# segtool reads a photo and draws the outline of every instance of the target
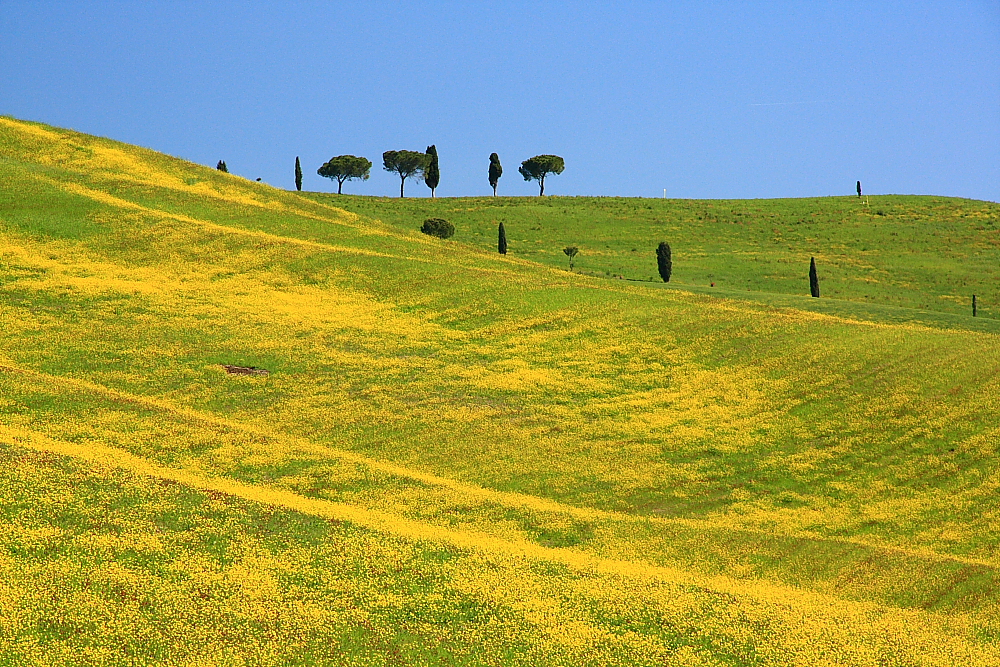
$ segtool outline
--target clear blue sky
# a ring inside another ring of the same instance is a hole
[[[488,155],[498,151],[505,170],[499,193],[522,196],[538,192],[516,172],[520,161],[539,153],[563,155],[567,170],[547,180],[547,193],[562,195],[669,196],[691,198],[764,198],[851,194],[859,178],[869,193],[929,193],[1000,201],[1000,4],[997,0],[921,2],[730,2],[516,3],[412,2],[408,3],[36,2],[0,0],[0,113],[131,142],[211,166],[223,158],[234,173],[291,189],[294,157],[301,156],[307,190],[335,190],[335,184],[316,175],[317,166],[336,154],[366,155],[374,164],[370,181],[345,184],[346,192],[398,196],[398,179],[380,168],[384,150],[439,148],[442,176],[438,196],[487,195]],[[407,195],[428,196],[424,184],[409,182]]]

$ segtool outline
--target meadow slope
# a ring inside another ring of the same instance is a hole
[[[675,259],[671,285],[768,303],[807,308],[849,317],[872,313],[879,319],[918,320],[937,325],[954,321],[946,315],[970,315],[972,294],[978,295],[980,317],[1000,318],[1000,204],[943,197],[884,195],[765,200],[678,200],[593,197],[398,199],[305,193],[308,198],[364,215],[373,216],[402,229],[416,229],[426,217],[443,217],[457,224],[456,240],[486,249],[495,249],[498,223],[504,222],[511,254],[558,267],[568,266],[562,248],[572,244],[581,250],[574,263],[580,273],[660,284],[653,251],[660,240],[670,242]],[[807,273],[811,256],[817,258],[823,296],[832,298],[816,303],[787,301],[777,295],[809,296]]]
[[[958,279],[913,273],[906,297],[884,310],[840,299],[825,313],[795,296],[700,292],[576,274],[518,250],[504,258],[487,249],[493,211],[481,216],[482,242],[425,238],[403,216],[464,202],[382,203],[282,191],[136,147],[11,118],[0,118],[0,504],[0,661],[13,664],[908,665],[1000,665],[1000,573],[996,458],[1000,420],[1000,352],[992,319],[900,307],[945,304]],[[993,272],[995,204],[933,200],[950,224],[980,224],[975,248],[953,270],[981,261]],[[563,206],[599,218],[607,201],[505,202],[523,220],[538,206]],[[938,229],[913,227],[914,247],[957,258],[959,234],[937,247]],[[618,225],[626,246],[654,235],[626,215]],[[266,367],[267,377],[229,377],[219,364]]]

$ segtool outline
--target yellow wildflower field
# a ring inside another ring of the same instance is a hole
[[[1000,665],[1000,583],[997,450],[1000,428],[999,327],[942,327],[838,315],[590,277],[421,235],[311,199],[128,145],[0,117],[0,492],[4,501],[0,556],[0,662],[15,664],[311,665]],[[224,364],[267,369],[268,375],[228,375]]]

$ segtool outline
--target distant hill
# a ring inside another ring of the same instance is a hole
[[[0,116],[0,664],[874,665],[1000,665],[1000,526],[996,514],[1000,389],[994,204],[922,197],[733,202],[590,199],[380,199],[287,192],[137,147]],[[653,249],[660,239],[673,245],[675,278],[668,287],[631,280],[656,276]],[[418,233],[423,218],[437,216],[456,223],[456,236],[444,241]],[[808,257],[818,257],[824,298],[807,297]],[[580,246],[579,274],[563,269],[567,244]],[[510,255],[495,253],[495,224],[507,226]],[[972,318],[965,300],[982,289],[984,317]]]
[[[661,239],[671,244],[676,262],[671,284],[687,289],[715,288],[729,296],[768,301],[767,294],[809,296],[808,271],[810,257],[816,257],[821,272],[822,297],[880,306],[894,306],[936,313],[971,314],[971,295],[978,295],[980,317],[1000,320],[1000,204],[943,197],[886,195],[775,200],[680,200],[576,197],[420,198],[398,199],[304,193],[312,199],[384,221],[402,229],[414,229],[425,217],[444,217],[458,225],[457,240],[487,249],[495,248],[497,223],[504,222],[512,254],[553,266],[567,267],[561,248],[571,244],[581,248],[575,266],[582,274],[659,283],[653,250]],[[805,302],[799,307],[828,309],[834,306]]]

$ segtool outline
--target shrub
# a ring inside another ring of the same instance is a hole
[[[444,239],[450,238],[455,233],[455,226],[450,222],[440,218],[430,218],[425,220],[421,228],[422,233]]]

